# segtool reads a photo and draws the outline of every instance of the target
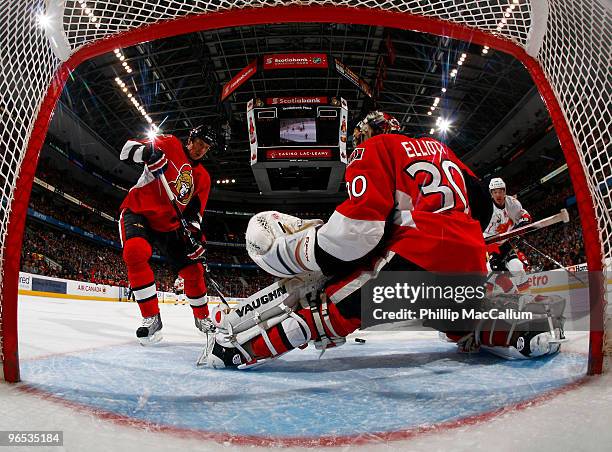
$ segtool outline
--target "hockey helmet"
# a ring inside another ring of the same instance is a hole
[[[354,145],[358,145],[375,135],[397,132],[401,129],[401,125],[397,119],[391,115],[387,113],[379,111],[372,111],[365,116],[355,127],[353,134]]]
[[[191,130],[188,138],[188,142],[192,141],[197,138],[201,139],[210,146],[210,151],[215,151],[221,148],[221,143],[219,134],[216,129],[208,125],[200,125]]]
[[[500,178],[492,178],[489,183],[489,189],[490,191],[496,189],[506,189],[506,185],[504,181]]]

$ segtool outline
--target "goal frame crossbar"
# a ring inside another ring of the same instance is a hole
[[[19,173],[9,216],[9,223],[2,264],[4,273],[3,279],[2,342],[4,359],[3,366],[5,380],[12,382],[19,381],[19,371],[17,325],[17,299],[21,249],[28,205],[38,159],[49,125],[53,110],[69,75],[82,62],[121,47],[128,47],[147,41],[196,32],[232,27],[261,25],[271,23],[335,23],[379,26],[434,34],[485,46],[511,55],[522,62],[534,81],[549,112],[566,160],[576,197],[583,232],[585,252],[589,271],[590,327],[588,374],[602,373],[604,336],[605,292],[603,273],[603,250],[597,224],[596,212],[577,147],[554,91],[538,61],[519,45],[507,39],[479,29],[430,17],[421,16],[408,12],[397,12],[367,8],[323,5],[319,6],[270,6],[262,8],[248,8],[186,16],[148,25],[112,35],[81,47],[62,63],[49,86],[33,128]]]

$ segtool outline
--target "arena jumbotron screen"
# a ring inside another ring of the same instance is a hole
[[[257,138],[259,147],[289,146],[338,146],[340,120],[337,108],[322,106],[295,105],[293,106],[277,106],[257,109],[255,113],[255,121],[257,129]]]

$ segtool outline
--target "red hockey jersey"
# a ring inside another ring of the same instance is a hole
[[[466,271],[485,272],[485,247],[480,224],[471,217],[464,174],[474,177],[472,173],[447,146],[431,138],[416,139],[397,134],[387,134],[373,137],[354,150],[348,161],[345,177],[349,199],[337,207],[330,219],[317,233],[318,247],[342,261],[351,261],[361,258],[371,251],[383,240],[385,248],[429,271]]]
[[[210,191],[210,176],[202,165],[192,166],[180,141],[172,135],[161,135],[154,138],[154,145],[163,151],[168,160],[168,167],[164,174],[174,194],[182,212],[195,197],[199,198],[199,214],[203,215]],[[177,229],[180,223],[170,202],[160,180],[155,178],[145,165],[144,170],[136,185],[132,187],[121,205],[121,209],[128,209],[135,213],[145,216],[151,228],[157,231],[166,232]],[[143,143],[150,143],[150,140],[138,140]]]

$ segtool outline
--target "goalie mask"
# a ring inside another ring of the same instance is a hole
[[[400,130],[401,126],[397,119],[387,113],[379,111],[372,111],[366,115],[366,117],[357,124],[353,133],[353,142],[354,146],[359,145],[366,140],[376,135],[397,132]]]

